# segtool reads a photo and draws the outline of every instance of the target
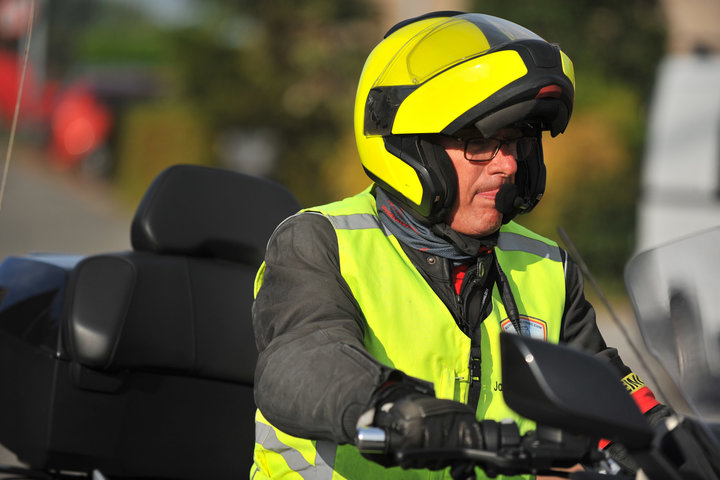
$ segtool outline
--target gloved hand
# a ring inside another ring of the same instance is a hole
[[[640,467],[636,460],[630,454],[626,447],[615,442],[610,442],[604,449],[609,455],[621,468],[620,474],[634,476]],[[659,404],[643,414],[650,425],[654,426],[661,422],[666,418],[673,415],[673,411],[667,405]]]
[[[620,468],[619,474],[634,477],[639,467],[637,462],[623,445],[615,442],[611,442],[606,446],[605,450],[613,460],[617,463]]]
[[[382,387],[373,395],[369,411],[374,411],[373,426],[386,430],[390,440],[388,454],[364,454],[365,457],[385,466],[397,465],[394,452],[401,450],[424,448],[485,448],[481,427],[472,409],[467,405],[454,401],[435,398],[433,392],[414,382],[405,380]],[[424,457],[405,461],[400,465],[404,468],[424,468],[436,470],[451,466],[456,470],[473,470],[467,463]]]

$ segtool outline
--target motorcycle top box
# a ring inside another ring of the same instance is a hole
[[[275,183],[233,172],[200,166],[176,165],[162,172],[148,189],[131,224],[132,251],[85,256],[43,254],[6,258],[0,268],[0,442],[33,470],[87,472],[96,469],[111,477],[172,478],[180,479],[239,478],[248,474],[254,440],[253,374],[257,356],[250,316],[254,278],[270,235],[279,222],[300,208],[292,193]]]

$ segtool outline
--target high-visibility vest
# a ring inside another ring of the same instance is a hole
[[[365,347],[375,359],[407,374],[433,383],[437,397],[466,402],[468,396],[471,341],[458,327],[451,313],[413,265],[394,236],[383,227],[378,217],[374,197],[367,191],[346,199],[310,210],[325,214],[337,233],[341,274],[349,286],[367,322],[364,334]],[[565,300],[565,274],[558,245],[514,223],[502,226],[495,251],[500,264],[507,277],[521,317],[521,334],[558,343]],[[293,437],[272,426],[258,410],[256,417],[255,461],[250,478],[345,479],[377,479],[394,478],[431,479],[450,478],[449,471],[403,470],[397,467],[387,469],[362,457],[354,445],[342,445]],[[500,366],[499,334],[502,330],[513,331],[496,285],[492,293],[492,312],[481,324],[481,392],[477,410],[477,419],[515,419],[523,433],[535,425],[510,410],[503,400]],[[255,290],[261,288],[264,266],[258,272]],[[479,469],[477,478],[486,478]]]

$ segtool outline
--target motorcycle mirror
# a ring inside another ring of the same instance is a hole
[[[617,376],[609,367],[590,355],[568,347],[549,343],[514,334],[502,333],[500,337],[503,379],[503,394],[507,405],[521,415],[545,425],[584,435],[590,435],[617,441],[631,450],[648,447],[653,437],[653,432]]]

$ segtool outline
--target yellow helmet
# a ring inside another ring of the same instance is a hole
[[[519,25],[493,16],[459,12],[435,12],[401,22],[389,31],[368,57],[361,75],[356,97],[354,119],[356,140],[363,167],[370,178],[416,216],[432,223],[442,222],[455,201],[457,181],[452,164],[443,148],[426,140],[428,134],[454,135],[463,128],[474,126],[484,137],[510,125],[523,125],[539,137],[544,129],[554,136],[564,131],[571,114],[574,96],[574,75],[572,62],[559,48]],[[545,170],[539,141],[538,148],[518,164],[516,199],[503,212],[505,222],[518,213],[530,211],[543,195],[545,183]]]

